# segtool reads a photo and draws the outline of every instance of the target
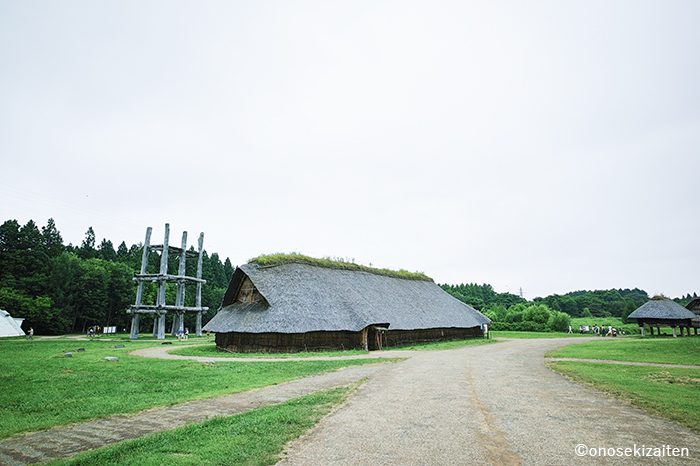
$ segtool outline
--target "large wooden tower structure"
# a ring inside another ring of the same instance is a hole
[[[169,312],[173,315],[171,334],[176,335],[184,330],[184,317],[187,312],[196,312],[196,335],[201,337],[202,327],[202,315],[209,307],[203,307],[201,302],[202,286],[207,281],[202,278],[202,261],[204,233],[200,233],[198,243],[198,252],[187,251],[187,231],[182,232],[181,248],[169,246],[169,224],[165,224],[165,231],[163,245],[150,245],[152,227],[147,228],[143,249],[140,273],[135,275],[134,280],[137,284],[136,301],[127,312],[132,314],[131,339],[137,339],[139,331],[139,322],[141,314],[150,314],[154,315],[153,337],[159,339],[165,339],[166,317]],[[143,304],[144,287],[147,282],[157,283],[158,289],[154,304]],[[148,259],[151,251],[160,252],[160,269],[158,273],[148,273]],[[185,292],[187,283],[196,284],[195,306],[191,307],[185,306]],[[166,304],[166,283],[177,283],[175,304]],[[170,274],[168,270],[168,257],[171,252],[179,255],[178,269],[177,274]],[[188,257],[197,257],[196,277],[186,276],[186,261]]]

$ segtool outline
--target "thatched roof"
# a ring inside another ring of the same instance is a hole
[[[389,324],[390,328],[404,330],[435,328],[472,328],[491,321],[471,307],[452,297],[431,281],[403,279],[356,270],[345,270],[302,264],[290,263],[265,268],[256,264],[246,264],[236,269],[219,312],[203,329],[214,332],[287,333],[301,333],[313,331],[358,331],[372,324]],[[247,276],[264,299],[251,304],[237,302],[238,293]]]
[[[690,310],[695,313],[696,313],[696,316],[699,315],[698,312],[700,312],[700,298],[693,298],[686,306],[686,308]]]
[[[638,308],[627,317],[631,319],[650,319],[679,320],[692,319],[696,317],[695,314],[682,306],[669,299],[653,299],[647,302]]]

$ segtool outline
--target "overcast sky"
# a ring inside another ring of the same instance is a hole
[[[55,219],[66,242],[79,243],[91,224],[100,238],[142,242],[146,226],[153,226],[159,242],[167,220],[179,243],[179,231],[205,232],[205,247],[239,264],[261,253],[296,251],[315,256],[337,256],[384,267],[424,271],[440,282],[487,282],[500,291],[523,291],[526,298],[581,289],[638,287],[674,296],[700,290],[700,2],[694,1],[368,1],[54,1],[0,0],[0,220]]]

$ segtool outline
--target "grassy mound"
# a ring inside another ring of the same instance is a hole
[[[266,267],[276,266],[293,263],[299,263],[328,268],[347,270],[362,271],[379,275],[411,280],[434,281],[422,272],[411,272],[404,270],[395,270],[380,268],[376,268],[345,261],[341,259],[323,258],[316,258],[296,253],[283,254],[281,253],[262,255],[249,260],[249,264],[255,264]]]

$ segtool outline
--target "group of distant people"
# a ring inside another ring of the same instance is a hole
[[[177,335],[178,340],[187,340],[189,336],[189,328],[185,327],[184,330],[178,330]]]
[[[618,329],[611,326],[599,326],[596,324],[592,325],[594,326],[582,325],[579,328],[579,333],[583,334],[586,333],[593,333],[594,335],[606,337],[607,336],[615,337],[619,335],[625,335],[624,329]]]
[[[88,328],[87,332],[87,336],[90,338],[92,338],[99,334],[101,328],[99,325],[95,325]]]

